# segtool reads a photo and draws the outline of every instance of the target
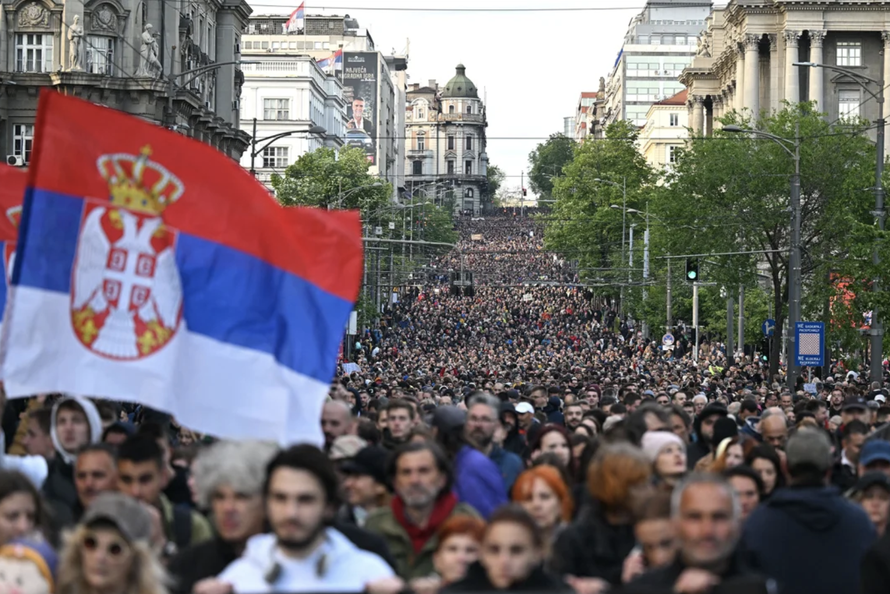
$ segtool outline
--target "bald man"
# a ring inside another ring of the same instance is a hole
[[[352,434],[354,431],[354,419],[349,405],[342,401],[336,400],[325,402],[322,413],[321,424],[323,433],[325,437],[325,451],[329,450],[334,440],[342,435]]]
[[[788,429],[785,414],[772,414],[761,419],[760,424],[760,431],[763,441],[774,447],[777,450],[784,450],[788,437]]]

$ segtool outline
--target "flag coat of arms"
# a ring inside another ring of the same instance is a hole
[[[361,230],[357,213],[281,207],[240,165],[210,147],[122,113],[46,90],[40,97],[30,169],[0,355],[0,366],[10,398],[57,391],[138,402],[173,414],[185,426],[223,437],[321,442],[320,411],[335,369],[338,346],[360,284],[362,269]]]

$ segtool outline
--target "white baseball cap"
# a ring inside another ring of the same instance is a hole
[[[515,410],[517,414],[525,414],[534,413],[534,408],[530,403],[526,402],[520,402],[515,406]]]

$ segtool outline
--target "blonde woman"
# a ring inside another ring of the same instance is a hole
[[[57,594],[167,594],[166,575],[151,545],[153,524],[150,515],[138,501],[119,493],[103,493],[97,497],[85,513],[79,526],[67,536],[58,575]]]

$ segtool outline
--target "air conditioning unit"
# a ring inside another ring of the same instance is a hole
[[[21,155],[7,155],[6,160],[6,164],[10,166],[20,167],[24,166],[24,161]]]

